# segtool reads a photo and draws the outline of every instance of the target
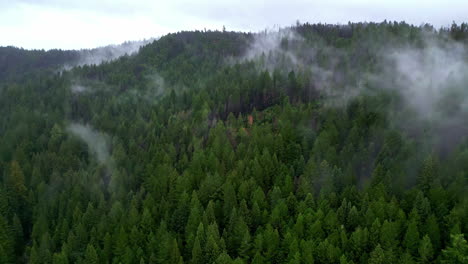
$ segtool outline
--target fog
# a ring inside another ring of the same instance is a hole
[[[87,144],[90,153],[96,158],[97,162],[101,165],[110,166],[111,159],[109,141],[109,137],[105,134],[94,129],[89,125],[85,124],[85,125],[77,123],[72,123],[67,127],[67,131],[81,139],[81,140]]]
[[[354,98],[377,91],[389,92],[399,94],[401,101],[398,106],[387,110],[390,121],[396,128],[404,130],[414,136],[419,136],[423,133],[434,141],[435,146],[445,152],[460,142],[468,132],[468,125],[466,121],[468,117],[468,54],[466,46],[436,31],[424,31],[417,41],[398,43],[398,46],[390,43],[384,43],[373,48],[367,47],[375,41],[370,35],[360,40],[363,47],[367,48],[375,59],[373,63],[376,67],[371,70],[357,71],[362,65],[352,66],[353,51],[346,51],[327,45],[319,36],[306,40],[292,28],[258,33],[239,62],[254,61],[259,71],[268,71],[279,70],[285,73],[292,71],[307,75],[310,81],[309,88],[319,91],[325,102],[334,107],[344,107]]]
[[[402,94],[410,107],[417,111],[422,117],[431,119],[441,117],[447,114],[447,107],[454,108],[448,112],[452,115],[460,112],[466,110],[466,100],[468,93],[465,85],[468,74],[468,65],[466,59],[467,53],[465,47],[459,43],[452,41],[442,41],[434,39],[434,36],[428,36],[423,39],[423,48],[418,48],[411,46],[395,49],[384,57],[390,68],[385,68],[384,74],[388,74],[395,81],[396,87]],[[441,104],[443,99],[451,99],[455,99],[450,101],[451,106]]]
[[[150,43],[156,39],[152,39],[137,41],[131,41],[123,43],[119,45],[111,45],[103,47],[99,47],[94,49],[84,49],[78,51],[79,55],[77,60],[70,62],[63,66],[63,70],[69,70],[74,67],[78,66],[89,65],[98,65],[104,62],[108,62],[119,58],[126,55],[133,55],[137,53],[141,47],[146,45]]]
[[[73,94],[74,93],[76,94],[86,92],[88,89],[89,88],[83,85],[77,84],[72,84],[70,88]]]

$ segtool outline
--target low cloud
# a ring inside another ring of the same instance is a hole
[[[467,118],[468,112],[468,51],[465,45],[454,40],[440,32],[423,30],[417,41],[402,40],[397,44],[385,44],[366,50],[374,60],[372,69],[365,68],[359,64],[360,58],[348,51],[326,45],[320,37],[314,36],[313,41],[304,39],[292,28],[265,32],[255,35],[251,45],[239,62],[254,61],[258,71],[270,71],[277,70],[287,73],[291,71],[307,76],[309,81],[307,89],[313,89],[319,92],[327,104],[334,107],[345,107],[350,100],[365,93],[370,94],[378,90],[397,93],[401,100],[400,105],[389,112],[390,120],[397,128],[407,131],[411,135],[420,137],[422,132],[433,141],[437,149],[447,152],[459,143],[468,132]],[[364,37],[357,40],[359,45],[365,46],[373,42],[372,37]]]
[[[259,71],[267,71],[271,73],[276,70],[286,74],[292,71],[308,77],[307,89],[313,89],[326,96],[326,99],[342,102],[357,95],[357,84],[351,84],[345,80],[345,69],[339,67],[344,60],[345,53],[338,49],[333,48],[325,44],[323,40],[317,36],[313,41],[307,40],[296,32],[294,28],[280,28],[275,30],[265,31],[254,35],[253,39],[244,55],[237,62],[241,62],[253,61]],[[334,88],[340,87],[339,91]]]
[[[93,154],[100,165],[104,165],[110,168],[111,163],[111,159],[109,141],[109,137],[105,134],[101,132],[95,130],[89,125],[85,125],[77,123],[72,123],[67,127],[67,131],[76,136],[86,143],[90,152]]]
[[[392,77],[397,88],[403,95],[409,106],[419,113],[424,118],[437,118],[447,114],[448,107],[452,108],[449,112],[456,115],[466,107],[468,93],[466,86],[468,74],[467,53],[466,49],[462,44],[449,40],[437,40],[432,36],[428,36],[423,38],[423,47],[419,48],[411,46],[395,49],[388,55],[384,58],[386,63],[390,63],[390,67],[386,67],[384,73]],[[449,100],[450,98],[455,99],[448,102],[450,106],[443,103],[443,100]]]
[[[78,84],[72,84],[70,88],[72,92],[73,93],[77,94],[82,93],[87,91],[89,89],[86,86]]]
[[[433,141],[435,149],[443,154],[449,153],[460,143],[465,139],[468,132],[468,125],[466,121],[468,117],[468,52],[466,46],[445,36],[439,36],[435,33],[428,33],[423,35],[419,45],[408,45],[404,47],[395,48],[387,55],[383,56],[382,62],[384,66],[383,72],[379,75],[381,86],[390,89],[396,90],[401,97],[403,102],[402,109],[396,109],[396,117],[393,121],[398,126],[416,136],[424,136]],[[413,113],[409,118],[405,113]]]
[[[297,70],[299,68],[304,66],[308,62],[306,61],[315,55],[315,51],[313,47],[304,45],[304,39],[294,31],[288,28],[284,29],[278,28],[279,29],[268,30],[255,34],[244,55],[240,59],[241,62],[246,61],[256,61],[259,70],[267,70],[271,72],[276,69],[281,69],[285,71]],[[307,57],[301,57],[300,52],[307,54]],[[308,49],[305,51],[301,50],[304,48]]]
[[[137,53],[141,47],[148,44],[155,40],[153,39],[149,39],[147,40],[127,42],[119,45],[111,45],[103,47],[92,49],[87,49],[78,51],[78,59],[67,64],[62,68],[65,70],[69,70],[74,67],[78,66],[91,65],[98,65],[104,62],[112,61],[126,55],[133,55]]]

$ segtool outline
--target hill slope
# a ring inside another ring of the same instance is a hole
[[[416,27],[402,23],[383,22],[340,25],[301,25],[276,31],[251,34],[232,32],[182,32],[165,36],[140,48],[138,53],[95,65],[81,65],[62,72],[55,70],[76,60],[76,51],[31,51],[3,48],[0,63],[3,74],[0,78],[0,166],[2,174],[0,189],[0,263],[440,263],[464,263],[467,254],[468,210],[467,184],[468,164],[467,123],[467,38],[466,25],[436,31],[429,26]]]

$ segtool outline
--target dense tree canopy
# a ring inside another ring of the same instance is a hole
[[[468,184],[468,145],[466,123],[444,126],[437,121],[428,121],[406,107],[404,94],[383,87],[396,85],[398,80],[377,81],[362,77],[386,72],[378,57],[391,45],[395,47],[414,46],[423,49],[428,32],[444,43],[448,42],[468,48],[468,33],[466,23],[435,31],[430,25],[418,26],[386,21],[382,23],[352,23],[345,25],[299,24],[289,29],[296,37],[283,37],[277,47],[279,54],[265,47],[257,56],[251,56],[255,41],[268,33],[251,34],[222,31],[199,31],[170,34],[140,48],[139,54],[96,65],[84,65],[60,72],[60,66],[74,57],[71,51],[27,51],[9,47],[0,49],[0,223],[0,263],[331,263],[468,263]],[[354,96],[341,97],[350,93],[350,87],[366,87]],[[457,134],[444,133],[446,127],[458,130]]]

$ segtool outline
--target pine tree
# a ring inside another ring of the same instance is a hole
[[[52,263],[55,264],[68,264],[69,262],[67,256],[62,252],[58,253],[54,253]]]
[[[128,241],[128,238],[126,233],[123,227],[121,226],[114,241],[113,254],[117,259],[122,260],[126,252],[127,245]]]
[[[416,262],[413,259],[412,255],[410,253],[406,252],[400,257],[400,263],[403,264],[413,264]]]
[[[23,251],[24,241],[24,237],[23,228],[20,220],[18,216],[16,214],[13,216],[12,227],[12,231],[15,243],[15,252],[16,256],[17,256],[21,255],[22,249]]]
[[[308,263],[313,264],[314,262],[314,258],[312,250],[310,250],[313,246],[313,242],[311,241],[306,241],[302,240],[300,243],[300,248],[302,260],[303,263]]]
[[[385,220],[382,226],[381,231],[380,242],[383,248],[386,249],[394,247],[397,245],[396,239],[397,235],[398,234],[396,229],[395,228],[395,224],[386,220]]]
[[[33,264],[37,264],[41,263],[41,261],[37,247],[36,243],[33,243],[33,245],[30,251],[29,259],[29,263]],[[0,248],[1,250],[1,246]],[[7,261],[6,263],[8,263]]]
[[[438,167],[436,159],[431,155],[427,157],[423,164],[422,168],[419,175],[418,176],[418,185],[421,190],[426,194],[428,193],[438,175]]]
[[[101,262],[110,262],[110,261],[112,257],[112,239],[110,234],[108,233],[105,234],[103,243],[104,244],[103,248],[101,252]]]
[[[278,253],[279,245],[279,234],[277,229],[272,229],[271,225],[267,225],[267,226],[264,233],[265,251],[265,259],[271,262],[274,261],[275,258]]]
[[[434,251],[440,251],[440,247],[441,239],[440,230],[437,218],[434,214],[431,214],[426,221],[425,226],[426,233],[427,233],[432,243]]]
[[[408,251],[415,257],[419,246],[420,239],[416,221],[415,220],[411,220],[408,226],[404,239],[403,244]]]
[[[372,225],[369,232],[369,240],[370,246],[375,248],[379,242],[380,236],[380,232],[381,226],[380,222],[378,218],[376,218],[372,224]]]
[[[10,207],[18,214],[19,218],[23,221],[30,221],[28,214],[29,210],[27,201],[28,191],[25,185],[25,178],[22,169],[17,161],[12,161],[10,166],[10,170],[8,175],[5,181],[6,189],[9,200]]]
[[[385,253],[380,244],[378,244],[375,249],[371,252],[368,264],[383,264],[387,263],[387,258],[385,257]]]
[[[176,264],[183,263],[182,257],[179,250],[178,244],[176,239],[173,239],[170,248],[170,252],[169,254],[167,263],[174,263]]]
[[[247,230],[246,229],[241,242],[241,243],[238,249],[238,255],[243,258],[243,259],[248,261],[251,256],[251,251],[252,247],[251,242],[251,236],[249,231]]]
[[[468,263],[468,244],[466,240],[465,239],[463,234],[454,234],[456,235],[451,235],[451,244],[446,249],[442,250],[442,263],[450,264],[464,264]]]
[[[301,262],[301,256],[300,252],[295,252],[295,253],[292,258],[288,261],[288,264],[300,264]]]
[[[214,235],[210,233],[207,237],[207,240],[204,252],[205,252],[205,263],[211,263],[217,259],[221,252],[221,250],[218,244],[217,243]]]
[[[97,264],[99,263],[99,259],[96,251],[93,245],[92,244],[88,244],[88,245],[85,252],[84,260],[83,262],[87,264]]]
[[[231,214],[231,210],[235,208],[237,208],[237,200],[235,191],[231,183],[229,182],[228,182],[224,185],[223,190],[223,209],[224,215],[227,219]]]
[[[192,248],[192,252],[190,264],[201,264],[205,263],[203,261],[204,258],[200,243],[198,236],[195,239],[194,244]]]
[[[3,258],[7,261],[4,263],[8,263],[14,259],[14,241],[12,240],[13,236],[13,235],[12,231],[5,218],[1,215],[0,216],[0,248],[3,254]]]
[[[216,264],[231,264],[233,261],[229,255],[226,253],[224,252],[220,254],[214,262]]]
[[[430,263],[432,259],[434,253],[433,252],[432,244],[428,235],[425,235],[421,241],[420,244],[418,251],[420,256],[422,263]]]
[[[264,260],[263,256],[258,252],[256,252],[252,261],[252,264],[262,264],[267,263]]]

